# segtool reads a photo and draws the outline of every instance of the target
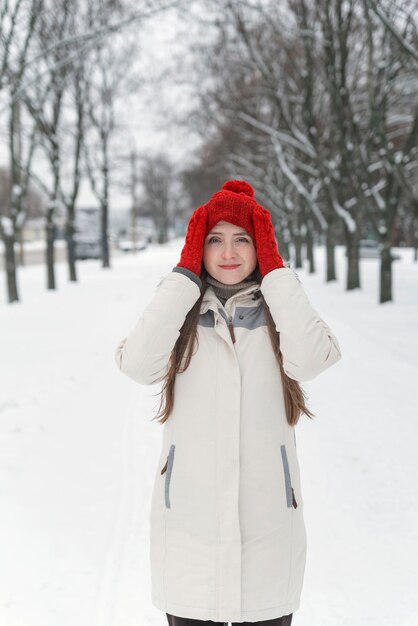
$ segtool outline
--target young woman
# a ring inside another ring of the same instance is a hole
[[[293,612],[299,607],[306,560],[306,537],[299,467],[296,451],[295,427],[301,414],[314,417],[305,404],[300,382],[312,379],[342,358],[337,339],[310,303],[295,272],[281,260],[269,212],[255,201],[253,188],[245,181],[231,180],[192,214],[178,265],[163,279],[133,331],[116,347],[116,363],[124,373],[142,385],[163,382],[158,418],[164,424],[160,457],[155,472],[150,517],[150,547],[152,599],[154,606],[165,612],[170,626],[196,626],[203,621],[220,625],[261,623],[265,626],[290,626]]]

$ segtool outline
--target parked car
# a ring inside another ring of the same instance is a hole
[[[359,258],[380,258],[382,246],[382,244],[375,240],[369,239],[363,239],[359,241]],[[391,252],[393,260],[398,260],[401,258],[397,253]]]
[[[118,241],[117,245],[120,250],[124,252],[132,252],[134,248],[133,245],[132,239],[123,239]],[[148,242],[147,237],[142,235],[138,236],[135,242],[135,250],[140,251],[146,249]]]
[[[93,237],[86,235],[76,235],[74,239],[75,239],[75,258],[80,260],[91,259],[101,259],[101,240],[97,237]]]
[[[370,239],[363,239],[359,241],[359,256],[362,258],[380,258],[380,252],[382,245],[378,242],[374,240]]]

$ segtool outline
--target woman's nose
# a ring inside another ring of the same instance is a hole
[[[222,256],[226,258],[229,258],[235,256],[235,251],[234,246],[232,242],[225,242],[224,246],[223,247],[223,252]]]

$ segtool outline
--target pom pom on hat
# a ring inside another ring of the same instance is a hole
[[[250,184],[243,180],[227,180],[222,186],[222,190],[226,190],[231,191],[237,193],[243,193],[250,197],[254,197],[254,189]]]
[[[222,188],[214,194],[206,204],[208,216],[206,232],[205,237],[218,222],[223,220],[244,228],[254,240],[255,239],[252,215],[254,208],[258,205],[254,197],[254,189],[250,184],[243,180],[227,180],[222,186]]]

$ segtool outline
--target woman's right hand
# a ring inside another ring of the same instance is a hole
[[[183,267],[193,272],[198,276],[201,274],[203,250],[207,224],[207,210],[204,204],[195,210],[189,221],[186,234],[185,243],[181,252],[180,260],[176,267]]]

